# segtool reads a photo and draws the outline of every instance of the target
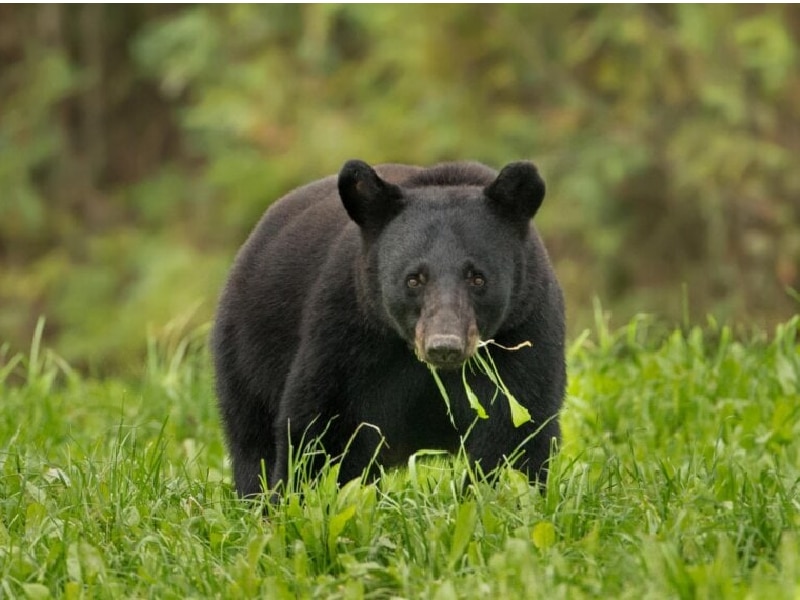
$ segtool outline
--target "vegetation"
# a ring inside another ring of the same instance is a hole
[[[565,439],[544,494],[532,489],[520,473],[504,468],[493,486],[459,460],[417,454],[406,468],[388,472],[375,484],[335,485],[336,466],[327,468],[315,484],[296,479],[294,492],[276,506],[253,505],[235,498],[221,441],[207,364],[204,328],[185,337],[178,323],[162,339],[150,341],[146,369],[135,380],[84,378],[41,344],[41,326],[26,356],[0,353],[0,597],[117,598],[121,597],[424,598],[522,597],[527,598],[796,598],[800,592],[800,318],[780,324],[769,338],[757,332],[738,340],[729,328],[714,325],[670,331],[641,316],[615,332],[598,316],[595,333],[578,336],[569,350],[570,383],[564,415]]]
[[[176,315],[206,322],[232,256],[269,202],[296,185],[336,171],[347,158],[426,164],[449,159],[478,159],[497,167],[522,157],[536,160],[548,180],[549,195],[538,221],[567,292],[573,335],[591,322],[590,300],[597,292],[623,321],[642,310],[677,318],[688,303],[697,313],[773,326],[796,310],[785,288],[800,289],[800,171],[796,168],[800,147],[800,9],[796,6],[500,6],[388,6],[330,5],[285,6],[3,5],[0,9],[0,333],[16,349],[24,348],[40,315],[48,315],[47,341],[79,371],[126,372],[141,361],[146,328],[160,329]]]
[[[502,598],[797,598],[800,592],[800,319],[795,315],[800,284],[800,68],[800,8],[791,5],[555,6],[178,5],[0,5],[0,598],[158,597]],[[497,167],[522,157],[537,161],[548,181],[548,198],[537,220],[566,291],[572,339],[563,444],[542,494],[517,472],[503,468],[493,486],[461,458],[422,452],[374,484],[335,485],[337,466],[328,466],[316,483],[303,480],[301,456],[291,492],[278,506],[242,502],[233,493],[212,390],[206,345],[209,315],[234,253],[269,203],[296,185],[332,173],[353,158],[423,164],[473,158]],[[597,293],[628,326],[614,331],[589,301]],[[643,310],[664,316],[677,330],[636,315]],[[714,317],[698,328],[687,307]],[[752,332],[719,324],[745,322]]]

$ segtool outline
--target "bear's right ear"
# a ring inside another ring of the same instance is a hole
[[[400,212],[404,205],[402,190],[397,186],[382,180],[371,166],[361,160],[349,160],[342,168],[338,177],[338,190],[344,206],[351,219],[361,227],[362,231],[368,234],[376,234],[393,218]]]

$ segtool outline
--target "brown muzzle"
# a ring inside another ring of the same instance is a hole
[[[426,296],[424,305],[415,329],[415,350],[418,357],[425,362],[437,368],[457,368],[474,354],[478,340],[478,332],[474,312],[466,293],[456,293],[442,294],[431,288]]]

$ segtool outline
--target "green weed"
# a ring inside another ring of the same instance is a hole
[[[574,340],[569,349],[569,388],[563,416],[564,443],[551,462],[548,486],[541,494],[517,471],[502,468],[492,485],[462,457],[427,451],[414,456],[405,469],[386,471],[376,482],[354,481],[337,486],[338,466],[327,460],[318,478],[303,475],[311,455],[297,456],[286,495],[277,503],[242,501],[235,496],[217,417],[203,330],[154,338],[142,377],[128,380],[85,378],[42,347],[40,326],[29,354],[16,356],[0,350],[0,598],[255,598],[597,598],[796,598],[800,593],[800,317],[782,324],[770,335],[737,336],[731,329],[712,322],[702,329],[665,330],[645,317],[612,331],[598,312],[599,328]]]
[[[502,395],[508,403],[513,424],[517,427],[532,420],[528,410],[522,406],[503,381],[487,346],[495,346],[506,351],[512,351],[531,346],[530,342],[525,342],[513,347],[505,347],[490,339],[479,342],[475,354],[461,366],[462,383],[464,391],[470,406],[476,412],[477,418],[486,419],[488,415],[480,399],[469,384],[466,375],[468,370],[472,373],[478,373],[482,376],[488,378],[495,387],[495,395],[488,401],[493,402],[498,394]],[[426,363],[441,396],[444,401],[451,420],[454,424],[452,414],[450,397],[435,367]]]

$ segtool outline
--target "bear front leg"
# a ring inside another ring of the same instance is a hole
[[[329,364],[302,370],[302,376],[290,377],[281,402],[280,412],[275,422],[274,436],[277,450],[269,472],[268,482],[273,493],[283,494],[292,475],[290,468],[298,470],[310,480],[317,476],[327,460],[339,464],[338,481],[342,484],[366,474],[372,480],[379,472],[379,453],[385,442],[383,433],[377,425],[362,421],[359,398],[345,392],[346,366]],[[308,368],[313,362],[297,360]]]
[[[356,423],[346,409],[339,413],[324,412],[321,405],[316,413],[308,412],[304,414],[290,409],[297,406],[297,401],[286,396],[287,412],[278,417],[275,432],[277,451],[269,473],[268,481],[275,498],[284,493],[291,476],[290,468],[295,470],[295,477],[300,472],[310,479],[317,476],[327,459],[339,464],[338,482],[342,484],[367,474],[368,479],[374,479],[379,471],[378,454],[384,443],[383,433],[376,426],[366,423]],[[329,398],[329,404],[338,405],[337,398]]]
[[[273,415],[271,410],[273,403],[267,398],[257,396],[249,392],[246,386],[231,369],[223,372],[217,379],[217,389],[220,405],[221,414],[230,453],[236,490],[241,497],[255,496],[263,492],[261,480],[264,473],[264,462],[273,460],[275,452],[274,438],[272,432]]]
[[[243,498],[254,497],[263,493],[262,479],[266,471],[266,462],[269,456],[275,453],[266,447],[260,448],[237,448],[231,445],[232,463],[234,478],[238,494]]]
[[[514,427],[508,415],[508,421],[502,424],[480,421],[468,435],[465,441],[465,447],[471,462],[480,465],[482,472],[488,474],[505,464],[509,464],[514,468],[526,474],[531,484],[537,483],[544,484],[547,478],[547,462],[550,456],[551,443],[559,438],[559,426],[554,420],[547,423],[539,422],[523,425],[518,428]],[[498,415],[493,415],[488,419],[498,421]]]
[[[472,459],[480,462],[483,472],[488,472],[508,461],[515,468],[526,474],[530,482],[544,484],[548,474],[548,463],[553,443],[560,439],[559,412],[563,401],[566,379],[563,342],[563,332],[549,332],[542,329],[539,322],[498,338],[498,343],[510,348],[521,340],[532,341],[531,347],[508,350],[492,347],[488,348],[501,379],[520,404],[528,410],[532,420],[515,427],[512,421],[508,400],[484,375],[475,374],[468,380],[480,398],[495,398],[486,408],[490,418],[478,422],[466,440],[465,446]]]
[[[332,361],[329,356],[316,349],[313,340],[306,339],[295,356],[279,405],[279,409],[273,425],[273,434],[276,450],[268,471],[268,485],[273,494],[282,495],[286,490],[290,475],[289,469],[303,465],[308,476],[315,477],[324,462],[324,457],[318,452],[320,441],[327,452],[335,451],[335,448],[329,448],[323,443],[330,437],[325,433],[339,421],[340,405],[343,401],[342,388],[343,368]]]
[[[325,418],[319,411],[315,413],[298,410],[298,401],[292,398],[302,398],[302,395],[285,395],[285,409],[283,404],[274,427],[274,434],[276,442],[276,451],[268,472],[268,485],[274,501],[286,492],[290,481],[290,467],[297,476],[300,465],[304,467],[306,474],[313,477],[319,470],[322,457],[308,453],[317,444],[323,430],[321,425]]]
[[[454,396],[451,400],[459,430],[466,433],[464,446],[471,461],[480,465],[482,471],[487,474],[507,463],[526,474],[532,484],[537,481],[544,483],[547,477],[547,465],[553,440],[560,439],[560,431],[558,411],[557,392],[543,386],[538,389],[519,375],[524,372],[507,363],[500,372],[517,400],[529,411],[532,421],[515,426],[512,419],[507,398],[501,393],[483,376],[473,376],[469,384],[480,399],[484,399],[484,407],[489,415],[487,419],[476,419],[474,411],[468,408],[468,402],[457,382],[453,384]]]

